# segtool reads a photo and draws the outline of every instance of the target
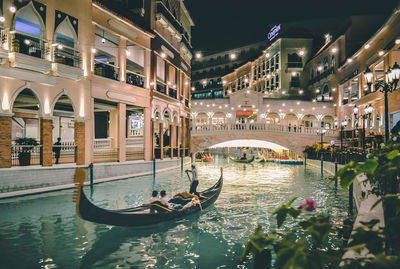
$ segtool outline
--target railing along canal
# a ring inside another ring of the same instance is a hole
[[[240,131],[268,132],[280,132],[298,134],[317,135],[320,129],[321,128],[307,127],[302,126],[298,127],[284,125],[268,124],[262,124],[258,123],[254,124],[245,124],[239,123],[237,124],[203,125],[195,126],[192,129],[192,134],[200,134],[210,132]],[[337,136],[337,130],[333,129],[326,129],[325,135],[330,136]]]

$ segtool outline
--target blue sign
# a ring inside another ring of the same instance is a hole
[[[281,28],[281,24],[277,25],[276,25],[271,28],[268,34],[268,36],[267,36],[269,41],[272,41],[277,35],[278,37],[279,32]]]

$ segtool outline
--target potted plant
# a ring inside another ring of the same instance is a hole
[[[31,157],[31,152],[33,148],[33,147],[38,145],[38,142],[33,138],[18,138],[15,142],[16,145],[22,147],[19,147],[18,152],[18,157],[20,166],[26,166],[30,165]]]

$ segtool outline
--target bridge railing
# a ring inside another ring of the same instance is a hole
[[[192,129],[192,135],[209,133],[210,132],[225,132],[229,131],[248,132],[270,132],[287,133],[303,135],[318,135],[321,128],[307,127],[302,126],[298,127],[284,125],[272,124],[261,124],[263,123],[249,124],[238,123],[236,124],[213,124],[193,126]],[[337,129],[326,129],[325,136],[337,136]]]

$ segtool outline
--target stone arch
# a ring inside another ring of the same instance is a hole
[[[16,27],[17,18],[20,17],[22,18],[21,14],[22,16],[23,14],[26,19],[30,19],[28,18],[31,17],[31,19],[36,19],[36,21],[29,20],[26,20],[32,23],[38,22],[41,29],[40,30],[40,34],[38,37],[44,38],[46,33],[45,24],[42,18],[34,6],[32,1],[26,5],[18,10],[14,16],[13,21],[13,29],[19,31]],[[34,36],[38,36],[37,35],[30,33],[26,33]],[[33,17],[30,16],[34,15]],[[31,14],[29,13],[32,12]]]
[[[330,115],[324,115],[322,118],[322,122],[324,122],[324,127],[326,128],[333,129],[334,127],[334,116]]]
[[[155,121],[156,120],[156,116],[158,112],[159,118],[160,119],[161,119],[161,115],[160,108],[159,106],[156,106],[153,108],[152,117]]]
[[[274,112],[269,112],[267,113],[266,114],[266,123],[269,124],[280,124],[281,120],[279,114],[280,113]]]
[[[317,117],[313,114],[305,114],[305,115],[302,120],[303,124],[304,122],[304,127],[318,127],[317,125],[318,121]]]
[[[71,97],[66,89],[65,89],[57,95],[54,99],[51,106],[51,110],[52,114],[54,113],[54,109],[57,102],[63,95],[67,96],[71,102],[71,106],[72,105],[75,117],[75,119],[78,119],[79,117],[79,112],[77,108],[75,103],[74,102],[72,97]]]
[[[212,124],[226,124],[226,116],[225,112],[221,111],[217,111],[213,114],[212,119]],[[222,117],[224,118],[221,118]]]
[[[290,112],[286,114],[283,120],[284,122],[284,124],[292,126],[297,125],[298,119],[295,113],[291,112]]]
[[[17,90],[13,95],[10,101],[10,112],[12,112],[14,105],[14,103],[16,99],[21,92],[26,89],[29,89],[35,96],[39,103],[40,115],[38,116],[43,116],[43,111],[44,105],[43,107],[43,102],[39,94],[28,84],[27,84],[17,89]]]

